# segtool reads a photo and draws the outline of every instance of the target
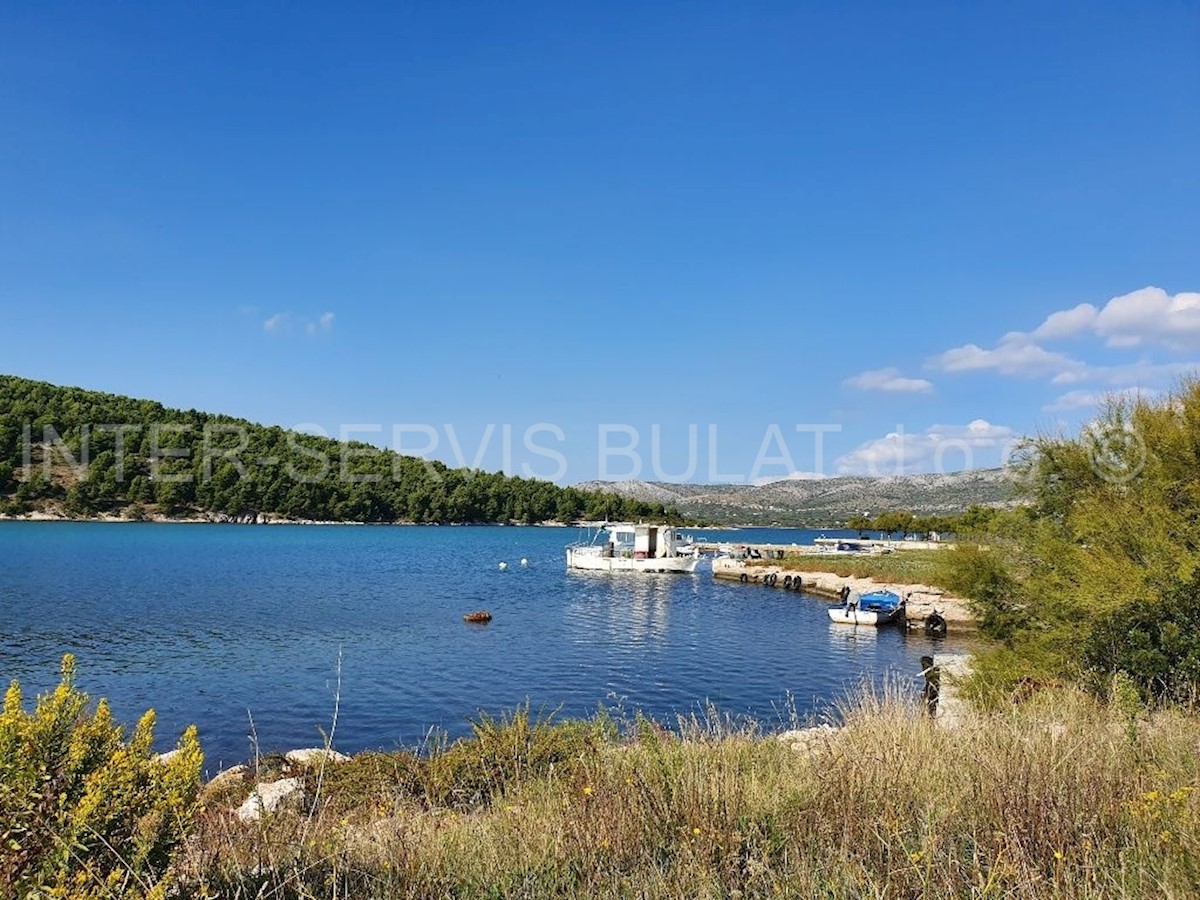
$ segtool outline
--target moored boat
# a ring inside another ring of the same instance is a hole
[[[862,594],[852,590],[848,595],[844,605],[830,608],[827,613],[833,622],[843,624],[876,626],[888,624],[904,617],[905,602],[899,595],[891,591],[880,590]]]
[[[567,568],[598,571],[622,571],[694,573],[702,557],[691,540],[680,536],[673,526],[661,525],[620,523],[604,525],[592,542],[578,542],[566,547]]]

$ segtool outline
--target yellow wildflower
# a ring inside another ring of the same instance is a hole
[[[594,792],[593,786],[585,786],[583,789],[583,794],[586,796],[591,796]]]

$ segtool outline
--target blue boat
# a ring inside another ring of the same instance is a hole
[[[827,613],[833,622],[841,624],[878,626],[888,624],[904,617],[905,601],[893,591],[879,590],[863,594],[852,590],[843,606],[830,608]]]

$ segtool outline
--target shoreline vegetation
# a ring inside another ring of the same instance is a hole
[[[37,510],[18,514],[0,513],[0,521],[27,522],[73,522],[119,524],[225,524],[271,526],[290,525],[315,526],[364,526],[405,527],[427,526],[458,527],[541,527],[560,528],[583,527],[573,523],[565,523],[554,521],[528,522],[420,522],[404,521],[382,522],[367,522],[344,520],[323,520],[291,519],[286,517],[213,515],[169,516],[156,513],[144,515],[139,518],[109,515],[73,515],[56,511]]]
[[[1042,687],[1000,704],[932,719],[910,685],[896,680],[880,691],[864,687],[844,700],[836,720],[776,734],[712,711],[678,720],[673,728],[635,714],[603,709],[588,720],[562,720],[521,706],[505,716],[474,720],[472,736],[449,743],[433,738],[417,751],[366,752],[347,758],[326,748],[262,757],[202,784],[199,746],[191,729],[173,753],[160,757],[151,752],[152,713],[127,738],[112,724],[102,701],[93,712],[70,682],[75,665],[66,659],[63,684],[28,713],[11,687],[0,722],[0,741],[6,748],[0,816],[7,843],[0,851],[0,892],[6,896],[159,897],[217,900],[377,896],[418,898],[583,896],[708,897],[916,896],[1103,897],[1194,896],[1200,885],[1200,716],[1180,705],[1148,710],[1130,679],[1117,675],[1100,697],[1069,686]]]

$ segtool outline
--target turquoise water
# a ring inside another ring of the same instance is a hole
[[[0,522],[0,678],[19,678],[28,695],[53,687],[62,653],[77,654],[80,685],[95,697],[107,696],[117,716],[131,722],[148,706],[158,710],[160,744],[166,748],[189,722],[198,724],[211,768],[251,756],[251,732],[263,751],[315,745],[331,726],[340,665],[340,705],[334,742],[342,751],[415,746],[436,726],[461,735],[477,710],[504,711],[527,699],[568,715],[587,715],[603,702],[671,721],[713,702],[724,713],[755,716],[770,728],[787,723],[789,695],[801,717],[819,712],[864,678],[879,679],[891,672],[914,677],[929,639],[894,629],[849,629],[829,624],[824,601],[789,592],[715,581],[707,570],[694,576],[567,573],[563,547],[580,534],[572,529],[501,527],[250,526]],[[758,530],[697,534],[741,540],[810,543],[814,532]],[[461,615],[481,607],[494,613],[490,626],[467,626]]]

